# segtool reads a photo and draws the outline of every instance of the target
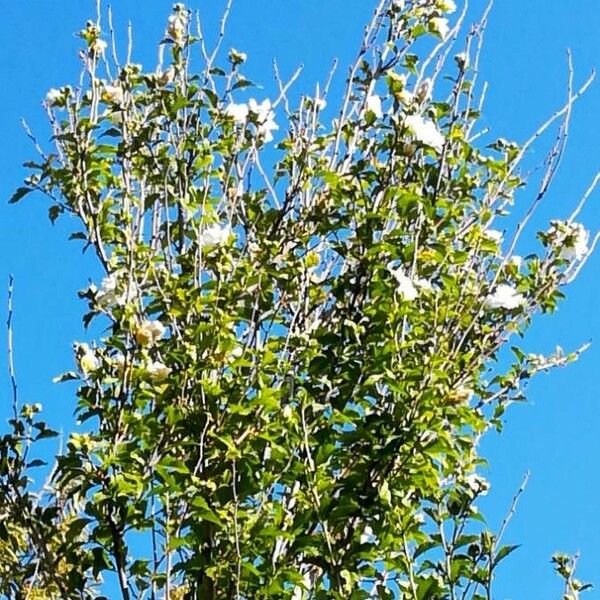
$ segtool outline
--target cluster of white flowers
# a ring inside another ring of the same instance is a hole
[[[166,33],[173,41],[179,45],[183,43],[187,31],[188,23],[188,15],[187,11],[183,5],[177,4],[174,8],[174,13],[168,18],[167,29]]]
[[[402,267],[395,268],[388,265],[388,269],[398,283],[397,292],[405,301],[412,301],[416,299],[421,291],[432,291],[433,287],[429,281],[420,278],[408,276]]]
[[[153,382],[159,383],[165,380],[171,373],[172,369],[159,361],[153,361],[146,366],[146,371]]]
[[[508,284],[500,284],[495,288],[494,292],[488,295],[485,300],[485,306],[490,309],[496,309],[513,310],[524,305],[526,301],[525,297],[521,294],[512,286]]]
[[[97,302],[102,306],[107,307],[113,305],[123,305],[134,300],[138,295],[138,288],[134,282],[129,282],[121,285],[119,281],[119,273],[111,273],[102,280],[100,289],[97,291],[96,298]]]
[[[531,353],[527,355],[527,361],[532,369],[536,371],[547,369],[557,366],[560,366],[564,364],[566,359],[564,351],[562,347],[556,346],[554,353],[548,356],[540,354]]]
[[[225,114],[232,118],[236,124],[245,124],[251,115],[256,119],[258,135],[262,137],[266,143],[273,141],[273,131],[280,129],[275,120],[275,114],[272,108],[271,100],[267,99],[263,100],[260,104],[252,97],[246,104],[231,102],[225,109]]]
[[[202,231],[200,243],[202,247],[207,247],[225,244],[229,239],[232,234],[231,224],[222,225],[218,223],[207,225]]]
[[[154,344],[162,338],[165,332],[165,327],[159,320],[145,320],[139,324],[134,333],[137,343],[143,346]]]
[[[559,251],[559,257],[569,261],[579,261],[585,258],[589,252],[589,233],[580,223],[573,223],[556,220],[551,222],[550,228],[547,233],[551,246]]]
[[[412,132],[417,140],[425,145],[434,148],[436,151],[441,152],[443,148],[445,140],[443,135],[432,120],[425,118],[417,114],[406,116],[405,123]]]

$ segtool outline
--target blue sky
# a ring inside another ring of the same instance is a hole
[[[24,116],[44,144],[49,136],[40,102],[49,88],[75,82],[79,72],[77,32],[95,10],[93,1],[32,0],[4,3],[0,25],[0,77],[2,92],[0,159],[4,171],[0,180],[0,296],[10,273],[15,275],[15,357],[22,401],[43,403],[49,420],[56,428],[71,429],[74,404],[72,387],[51,385],[51,377],[71,367],[71,343],[85,338],[80,321],[83,307],[75,295],[97,271],[92,256],[81,256],[80,247],[65,240],[73,225],[67,218],[52,227],[47,219],[45,199],[36,196],[15,207],[5,203],[24,175],[21,163],[33,157],[33,150],[18,121]],[[499,524],[524,474],[530,469],[532,478],[505,540],[524,545],[502,569],[496,598],[531,599],[559,598],[559,583],[550,570],[549,557],[555,551],[581,551],[580,576],[600,582],[600,520],[598,510],[600,437],[597,432],[600,414],[597,372],[600,359],[600,317],[597,310],[600,287],[597,277],[600,259],[597,253],[567,292],[568,298],[555,316],[538,318],[523,345],[530,351],[551,351],[557,343],[569,350],[590,339],[594,343],[579,363],[536,380],[529,388],[530,404],[512,407],[502,436],[491,435],[482,446],[490,461],[489,477],[494,489],[483,505],[492,525]],[[491,16],[482,63],[482,79],[490,82],[483,122],[496,136],[521,141],[565,100],[566,48],[572,48],[578,82],[583,80],[594,66],[600,66],[600,7],[597,0],[497,0]],[[268,97],[274,88],[271,63],[277,57],[282,73],[290,74],[300,62],[306,67],[295,88],[298,93],[313,91],[315,82],[325,80],[334,56],[341,61],[334,92],[356,50],[361,31],[376,2],[368,0],[236,0],[224,49],[232,46],[249,53],[248,76],[265,86],[255,94]],[[566,217],[600,166],[600,82],[576,105],[567,155],[555,185],[529,230],[530,237],[551,218]],[[142,3],[113,0],[116,27],[123,31],[128,18],[134,25],[134,60],[153,70],[157,47],[171,3],[166,0],[147,0]],[[589,229],[600,229],[600,191],[592,197],[582,216]],[[207,33],[213,32],[224,2],[215,0],[201,4]],[[0,416],[8,413],[9,391],[4,352],[0,357],[0,383],[3,401]],[[531,166],[542,160],[544,142],[527,157]],[[521,196],[516,211],[523,211],[534,190]],[[484,2],[473,0],[473,15],[480,13]],[[196,0],[189,7],[199,8]]]

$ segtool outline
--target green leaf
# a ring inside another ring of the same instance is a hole
[[[33,191],[33,188],[25,187],[19,187],[10,198],[9,203],[13,204],[18,202],[24,197],[28,194]]]

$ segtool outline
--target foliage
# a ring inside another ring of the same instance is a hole
[[[474,26],[441,85],[437,82],[465,13],[451,31],[445,15],[456,8],[451,0],[394,1],[379,4],[350,74],[338,116],[331,126],[323,122],[327,93],[303,97],[298,109],[291,109],[284,82],[277,99],[239,101],[252,84],[243,74],[246,54],[231,49],[227,66],[219,66],[185,7],[175,5],[161,47],[161,63],[154,73],[132,63],[120,66],[96,21],[80,32],[84,43],[82,85],[49,91],[46,102],[55,148],[28,165],[32,172],[12,200],[16,202],[35,189],[51,198],[50,219],[71,214],[81,228],[70,236],[94,251],[106,277],[80,293],[89,308],[83,322],[106,325],[105,335],[94,344],[75,344],[76,369],[61,378],[79,380],[77,415],[85,428],[71,435],[42,492],[30,490],[28,449],[35,440],[50,434],[32,406],[24,408],[0,443],[0,559],[0,593],[7,598],[102,598],[107,572],[115,573],[122,598],[219,599],[491,598],[495,567],[515,549],[487,528],[476,503],[490,486],[478,472],[480,436],[501,424],[507,405],[523,398],[523,387],[534,373],[570,362],[577,354],[531,355],[514,346],[512,361],[499,360],[511,336],[525,332],[535,312],[551,312],[591,251],[587,231],[571,217],[539,233],[540,250],[522,259],[513,252],[529,217],[546,192],[562,153],[571,106],[577,95],[570,91],[567,105],[522,147],[500,139],[484,147],[478,143],[477,63],[484,22]],[[518,166],[530,144],[555,120],[565,115],[537,199],[511,236],[491,228],[493,223],[511,229],[507,214],[523,181]],[[565,598],[575,598],[584,586],[573,580],[570,558],[557,557],[557,570],[567,583]],[[204,59],[200,73],[192,69],[192,55],[199,48]],[[430,56],[414,49],[431,39],[437,42]]]

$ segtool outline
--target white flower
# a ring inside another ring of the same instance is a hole
[[[231,358],[236,359],[242,357],[244,353],[244,348],[241,346],[235,346],[230,350],[229,355]]]
[[[513,310],[523,305],[526,301],[523,295],[517,292],[515,288],[507,284],[501,284],[496,287],[494,292],[486,297],[485,304],[489,309],[500,309]]]
[[[314,103],[316,107],[318,110],[322,110],[326,108],[327,104],[326,100],[322,98],[318,97],[314,99]]]
[[[62,98],[62,94],[61,90],[55,88],[51,88],[47,93],[45,99],[47,105],[51,107],[56,105]]]
[[[422,143],[435,149],[440,153],[446,140],[433,121],[424,118],[420,115],[407,115],[405,122],[408,127],[413,133],[416,139]]]
[[[75,343],[75,349],[79,367],[83,374],[86,375],[95,371],[99,368],[101,364],[100,361],[93,350],[85,343]]]
[[[107,42],[101,39],[97,39],[91,44],[90,48],[94,53],[99,54],[104,54],[107,48]]]
[[[564,240],[560,255],[563,258],[569,260],[582,260],[587,254],[589,250],[588,245],[589,237],[589,233],[581,224],[573,223],[569,232],[568,237]]]
[[[270,119],[263,123],[258,127],[258,131],[259,135],[263,136],[266,143],[273,141],[274,138],[272,132],[278,130],[279,126],[276,124],[274,120]]]
[[[416,299],[419,293],[412,279],[406,275],[402,267],[395,269],[387,267],[398,283],[397,291],[404,300],[411,301]]]
[[[170,374],[172,370],[161,362],[159,361],[155,361],[150,363],[146,366],[146,370],[150,377],[152,381],[156,382],[160,382],[165,380]]]
[[[366,102],[366,109],[374,114],[376,118],[383,118],[382,104],[381,99],[377,94],[372,94],[367,97]]]
[[[450,31],[450,27],[447,19],[443,17],[433,17],[430,21],[431,26],[435,32],[439,34],[443,41],[446,39]]]
[[[119,85],[112,85],[108,84],[104,86],[102,94],[102,99],[104,102],[116,104],[122,104],[124,99],[124,93],[123,88]]]
[[[476,473],[472,473],[465,478],[465,482],[469,488],[473,493],[478,495],[483,496],[487,494],[490,488],[490,484],[485,478],[481,476]]]
[[[463,404],[468,405],[472,398],[474,393],[472,389],[467,387],[462,386],[456,389],[451,390],[448,396],[448,399],[451,404]]]
[[[135,338],[138,343],[143,346],[155,343],[163,337],[165,331],[165,327],[160,321],[154,320],[145,320],[135,329]]]
[[[273,140],[272,131],[278,130],[279,128],[275,121],[275,114],[272,109],[271,101],[267,98],[260,104],[253,98],[251,98],[248,103],[248,107],[251,113],[255,114],[258,125],[257,129],[258,135],[263,137],[265,142],[269,142]]]
[[[209,225],[203,229],[201,237],[201,245],[204,247],[223,244],[227,242],[232,233],[230,224],[227,224],[222,226],[217,223]]]
[[[427,292],[433,292],[434,288],[430,281],[425,279],[419,278],[414,278],[413,281],[414,284],[419,290]]]
[[[134,282],[130,282],[125,284],[126,289],[122,292],[119,291],[119,279],[117,273],[112,273],[102,279],[101,286],[96,296],[97,301],[104,306],[115,305],[123,305],[134,300],[138,294],[138,289]]]
[[[420,511],[414,514],[414,521],[415,523],[420,525],[425,523],[425,516],[423,512]]]
[[[504,234],[503,232],[496,230],[492,229],[488,229],[483,232],[484,237],[491,241],[497,243],[495,244],[500,244],[502,241]]]
[[[454,0],[442,0],[439,5],[440,9],[445,12],[448,13],[452,13],[456,11],[456,4]]]
[[[179,43],[183,40],[187,30],[187,14],[182,11],[172,15],[168,18],[167,31],[167,35],[176,42]]]
[[[225,114],[232,118],[236,123],[241,124],[245,123],[248,117],[249,113],[249,109],[248,105],[243,103],[239,104],[232,102],[225,108]]]
[[[247,59],[247,54],[243,52],[239,51],[232,47],[229,52],[229,60],[235,65],[244,63]]]
[[[274,113],[272,111],[272,107],[271,102],[268,98],[263,101],[259,105],[255,98],[251,98],[248,103],[248,107],[251,112],[256,115],[259,123],[274,117]]]
[[[509,258],[508,263],[508,264],[513,265],[519,270],[521,269],[523,263],[523,259],[522,257],[517,255],[514,255]]]

